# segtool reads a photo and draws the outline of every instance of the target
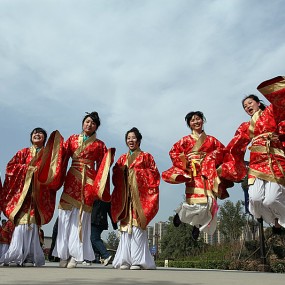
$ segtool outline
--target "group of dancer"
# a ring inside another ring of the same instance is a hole
[[[0,264],[11,264],[41,266],[45,264],[45,258],[39,241],[39,230],[41,226],[50,222],[55,209],[56,193],[63,186],[62,194],[60,199],[56,242],[52,255],[60,259],[59,266],[63,268],[75,268],[78,262],[95,259],[91,241],[91,212],[95,201],[111,202],[111,214],[113,223],[119,222],[120,240],[113,262],[113,267],[123,269],[156,269],[155,262],[149,250],[146,227],[157,213],[159,206],[159,196],[160,174],[152,155],[141,150],[142,134],[135,127],[126,132],[124,140],[129,150],[119,158],[110,172],[116,149],[106,147],[103,141],[97,138],[96,132],[100,125],[100,119],[97,112],[87,113],[82,122],[82,133],[70,136],[66,142],[58,131],[54,131],[47,140],[47,132],[41,128],[35,128],[31,133],[31,147],[20,150],[8,163],[0,198],[0,209],[13,225],[14,229],[10,245],[0,257]],[[205,133],[204,126],[206,119],[201,111],[194,111],[187,114],[185,120],[191,132],[173,145],[169,153],[173,165],[162,173],[162,179],[169,183],[176,184],[181,183],[185,184],[185,200],[177,209],[173,222],[176,227],[182,222],[193,226],[192,237],[197,239],[201,231],[213,234],[216,229],[218,205],[217,200],[229,197],[227,188],[232,187],[234,182],[239,182],[248,174],[250,213],[259,221],[264,221],[272,226],[273,233],[280,234],[285,226],[285,157],[284,152],[285,142],[285,77],[279,76],[261,83],[257,88],[271,104],[267,106],[255,95],[248,95],[241,102],[246,113],[251,117],[249,122],[242,123],[227,146],[223,145],[218,139]],[[247,167],[244,158],[247,148],[251,142],[249,167]],[[110,175],[114,187],[111,194],[110,187]],[[109,261],[111,256],[106,256],[105,266]],[[70,157],[71,164],[67,172]]]

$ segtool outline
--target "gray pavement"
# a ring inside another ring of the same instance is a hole
[[[41,267],[0,267],[0,284],[17,284],[21,285],[28,284],[32,285],[37,284],[58,284],[63,285],[67,284],[71,285],[92,284],[100,284],[107,285],[112,284],[121,285],[127,285],[131,284],[140,285],[145,284],[168,285],[172,284],[191,285],[201,285],[205,284],[214,285],[219,285],[223,284],[232,285],[238,284],[239,285],[245,284],[256,285],[266,284],[271,285],[280,284],[284,284],[285,278],[284,274],[258,272],[229,271],[215,270],[189,269],[167,268],[159,268],[156,270],[123,270],[113,269],[111,265],[105,267],[101,265],[93,264],[90,266],[86,266],[79,264],[77,268],[73,269],[59,268],[57,263],[51,263],[47,262],[45,266]]]

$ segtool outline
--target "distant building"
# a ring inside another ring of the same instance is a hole
[[[151,249],[155,248],[156,253],[161,253],[161,240],[164,235],[166,231],[166,228],[167,222],[163,222],[161,221],[159,222],[154,224],[154,226],[148,226],[147,229],[148,238],[149,244],[149,248]]]
[[[247,240],[245,241],[255,240],[259,237],[258,230],[258,223],[253,220],[251,221],[248,219],[247,223],[243,229],[240,239],[241,240]],[[218,220],[217,223],[217,228],[214,234],[212,235],[206,234],[208,233],[203,233],[202,237],[205,243],[213,245],[223,243],[224,239],[223,235],[220,231],[219,226],[220,222]]]
[[[166,227],[168,224],[168,222],[159,222],[147,227],[147,232],[149,247],[152,253],[156,251],[157,254],[161,253],[161,241],[163,237],[166,232]],[[241,235],[240,240],[255,240],[259,238],[258,229],[258,225],[252,220],[248,219],[248,223],[244,228]],[[217,224],[217,228],[213,235],[208,234],[203,232],[200,233],[200,238],[206,243],[211,245],[220,244],[224,242],[224,237],[219,228],[220,222],[218,219]]]
[[[215,244],[219,244],[223,242],[224,238],[219,229],[219,225],[220,223],[221,222],[217,221],[217,228],[213,235],[210,235],[204,232],[203,231],[201,237],[202,237],[205,243],[213,245]]]

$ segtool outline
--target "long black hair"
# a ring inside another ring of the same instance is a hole
[[[242,105],[244,109],[244,102],[245,100],[250,98],[251,99],[257,102],[257,103],[261,103],[260,104],[259,108],[263,111],[266,107],[266,106],[263,101],[259,99],[259,97],[253,94],[251,94],[247,95],[242,101]]]

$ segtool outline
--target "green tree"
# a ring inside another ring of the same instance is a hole
[[[238,240],[242,233],[243,228],[246,224],[246,220],[245,215],[243,211],[243,205],[241,200],[237,201],[237,203],[235,204],[229,200],[224,202],[219,211],[219,220],[220,222],[219,227],[220,231],[224,237],[225,241],[230,242]]]
[[[119,242],[119,238],[116,233],[116,232],[113,231],[109,233],[107,239],[107,245],[108,249],[111,249],[116,250],[118,246]]]
[[[192,231],[193,227],[189,224],[181,223],[179,227],[174,227],[173,222],[173,217],[169,217],[169,222],[166,228],[166,231],[161,241],[161,251],[160,258],[164,259],[169,258],[184,258],[188,256],[194,255],[197,253],[197,249],[200,253],[201,246],[204,244],[200,240],[194,241],[192,237]]]

